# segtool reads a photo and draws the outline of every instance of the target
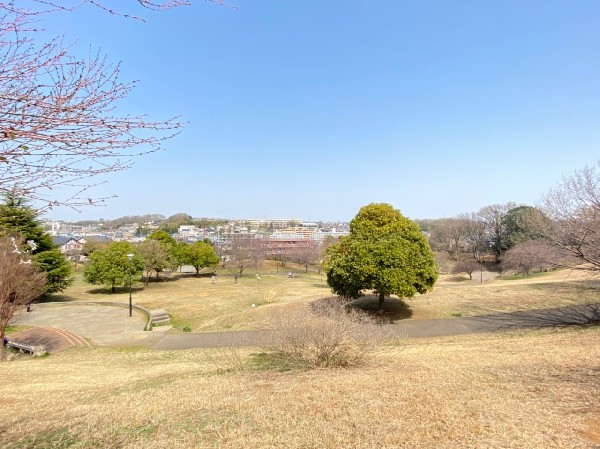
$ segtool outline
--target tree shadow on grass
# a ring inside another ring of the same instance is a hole
[[[586,304],[549,309],[529,310],[495,314],[484,316],[466,318],[464,319],[478,324],[489,330],[490,329],[497,331],[504,330],[509,330],[519,328],[534,328],[557,327],[579,325],[600,325],[600,303],[590,303]]]
[[[371,316],[380,324],[392,324],[399,320],[410,318],[413,314],[413,312],[407,303],[400,299],[387,297],[384,302],[382,310],[379,307],[378,297],[374,295],[365,295],[365,296],[348,303],[348,307],[363,311]]]
[[[115,291],[113,294],[110,287],[106,287],[102,286],[103,287],[98,287],[85,291],[89,294],[96,295],[102,294],[104,295],[108,294],[116,296],[124,295],[129,293],[129,287],[127,286],[116,287]],[[133,294],[138,293],[144,291],[144,286],[140,285],[138,286],[133,286],[131,290]],[[69,296],[61,295],[54,296],[57,298],[61,296],[65,296],[66,298],[70,298]],[[67,300],[73,300],[71,299],[64,299]]]
[[[72,302],[73,298],[69,296],[62,294],[48,294],[50,295],[45,295],[35,300],[34,303],[39,303],[60,302]]]
[[[596,280],[592,280],[588,279],[582,280],[577,279],[575,280],[567,280],[560,282],[540,282],[528,284],[528,288],[536,290],[555,290],[560,288],[564,289],[571,288],[569,289],[585,290],[589,290],[593,291],[596,290],[600,291],[600,279]]]
[[[472,280],[467,276],[469,275],[463,276],[453,275],[455,276],[448,277],[446,280],[449,282],[453,282],[458,283],[467,281]]]
[[[324,306],[328,304],[343,303],[348,310],[352,309],[361,311],[367,313],[378,324],[392,324],[399,320],[411,318],[413,312],[408,304],[400,299],[396,298],[386,298],[382,309],[379,308],[378,296],[372,295],[366,295],[358,299],[346,302],[341,297],[333,296],[321,299],[313,303],[314,308],[318,310],[318,306]]]
[[[178,276],[176,276],[162,275],[157,278],[155,275],[151,275],[149,279],[148,280],[148,284],[161,283],[177,281],[181,278]]]

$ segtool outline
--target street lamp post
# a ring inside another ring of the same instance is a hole
[[[129,263],[129,317],[132,317],[132,260],[134,256],[134,254],[127,254],[127,256]]]

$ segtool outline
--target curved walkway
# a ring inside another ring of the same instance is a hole
[[[44,346],[47,352],[52,353],[59,352],[72,347],[91,347],[90,343],[76,334],[67,331],[63,329],[54,328],[46,326],[39,326],[14,333],[8,336],[9,339],[31,346]]]
[[[271,333],[267,331],[236,331],[189,333],[166,333],[167,328],[158,328],[151,332],[143,331],[146,317],[140,312],[134,311],[134,316],[130,318],[127,309],[100,305],[96,306],[89,305],[84,306],[66,303],[36,304],[31,313],[23,312],[14,320],[13,324],[45,327],[57,330],[61,329],[85,338],[96,346],[116,346],[141,345],[163,350],[242,346],[264,346],[272,343]],[[475,317],[399,321],[395,324],[371,328],[365,338],[419,338],[491,332],[595,323],[600,323],[600,303],[586,305],[495,314]]]
[[[587,304],[589,305],[567,307],[552,309],[544,309],[505,313],[474,317],[399,321],[393,325],[377,326],[369,329],[363,338],[419,338],[505,331],[512,330],[587,324],[594,322],[600,324],[600,304]],[[250,346],[264,346],[272,343],[272,334],[267,331],[229,331],[225,332],[215,332],[180,334],[168,334],[153,347],[168,350],[215,347]]]
[[[83,305],[64,303],[49,303],[33,304],[31,312],[21,311],[11,324],[18,325],[55,328],[64,330],[81,337],[85,339],[95,346],[114,346],[137,345],[153,346],[165,333],[158,331],[152,331],[148,332],[143,330],[146,324],[146,316],[141,312],[133,309],[133,316],[129,317],[127,308],[104,305]],[[12,335],[15,340],[16,333]]]

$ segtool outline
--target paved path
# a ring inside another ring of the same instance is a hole
[[[420,338],[504,331],[531,328],[538,328],[582,324],[587,324],[591,322],[600,322],[600,304],[589,305],[496,314],[486,316],[444,319],[410,320],[403,320],[391,325],[377,326],[366,331],[364,338],[378,337],[383,338]],[[202,347],[252,346],[263,346],[271,343],[271,333],[267,331],[236,331],[234,332],[220,332],[177,334],[168,334],[155,345],[155,349],[186,349]]]
[[[166,333],[167,328],[158,328],[154,331],[144,332],[145,318],[140,312],[134,311],[134,316],[129,318],[127,309],[118,307],[104,306],[76,305],[67,303],[35,304],[32,313],[22,312],[13,323],[19,325],[42,326],[61,329],[85,338],[95,346],[113,346],[142,345],[163,350],[239,346],[259,346],[268,345],[271,341],[271,333],[267,331],[235,331],[192,333]],[[381,332],[380,337],[420,338],[490,332],[520,329],[549,327],[600,322],[600,303],[587,305],[496,314],[484,316],[443,319],[413,320],[403,320],[391,325],[379,326],[369,329],[368,338],[378,337],[377,332]]]
[[[67,302],[63,303],[48,303],[34,304],[30,313],[23,311],[13,320],[13,325],[43,326],[62,329],[88,340],[93,346],[114,346],[137,345],[153,346],[164,334],[159,327],[157,331],[147,332],[143,330],[146,323],[146,318],[144,314],[134,309],[132,318],[128,316],[128,309],[107,305],[80,305]]]
[[[77,335],[62,329],[54,328],[46,326],[39,326],[31,328],[8,335],[8,339],[31,346],[44,346],[47,352],[53,353],[59,352],[72,347],[91,347],[91,343]]]

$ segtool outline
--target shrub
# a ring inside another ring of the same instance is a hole
[[[279,298],[278,292],[277,289],[268,289],[265,293],[264,291],[262,304],[272,304],[278,302]]]
[[[362,365],[367,362],[376,345],[374,335],[367,336],[368,331],[377,329],[372,320],[366,313],[345,307],[338,301],[330,301],[313,304],[311,308],[299,308],[287,310],[274,314],[273,321],[274,345],[278,354],[291,361],[293,365],[306,368],[327,367],[350,367]]]

